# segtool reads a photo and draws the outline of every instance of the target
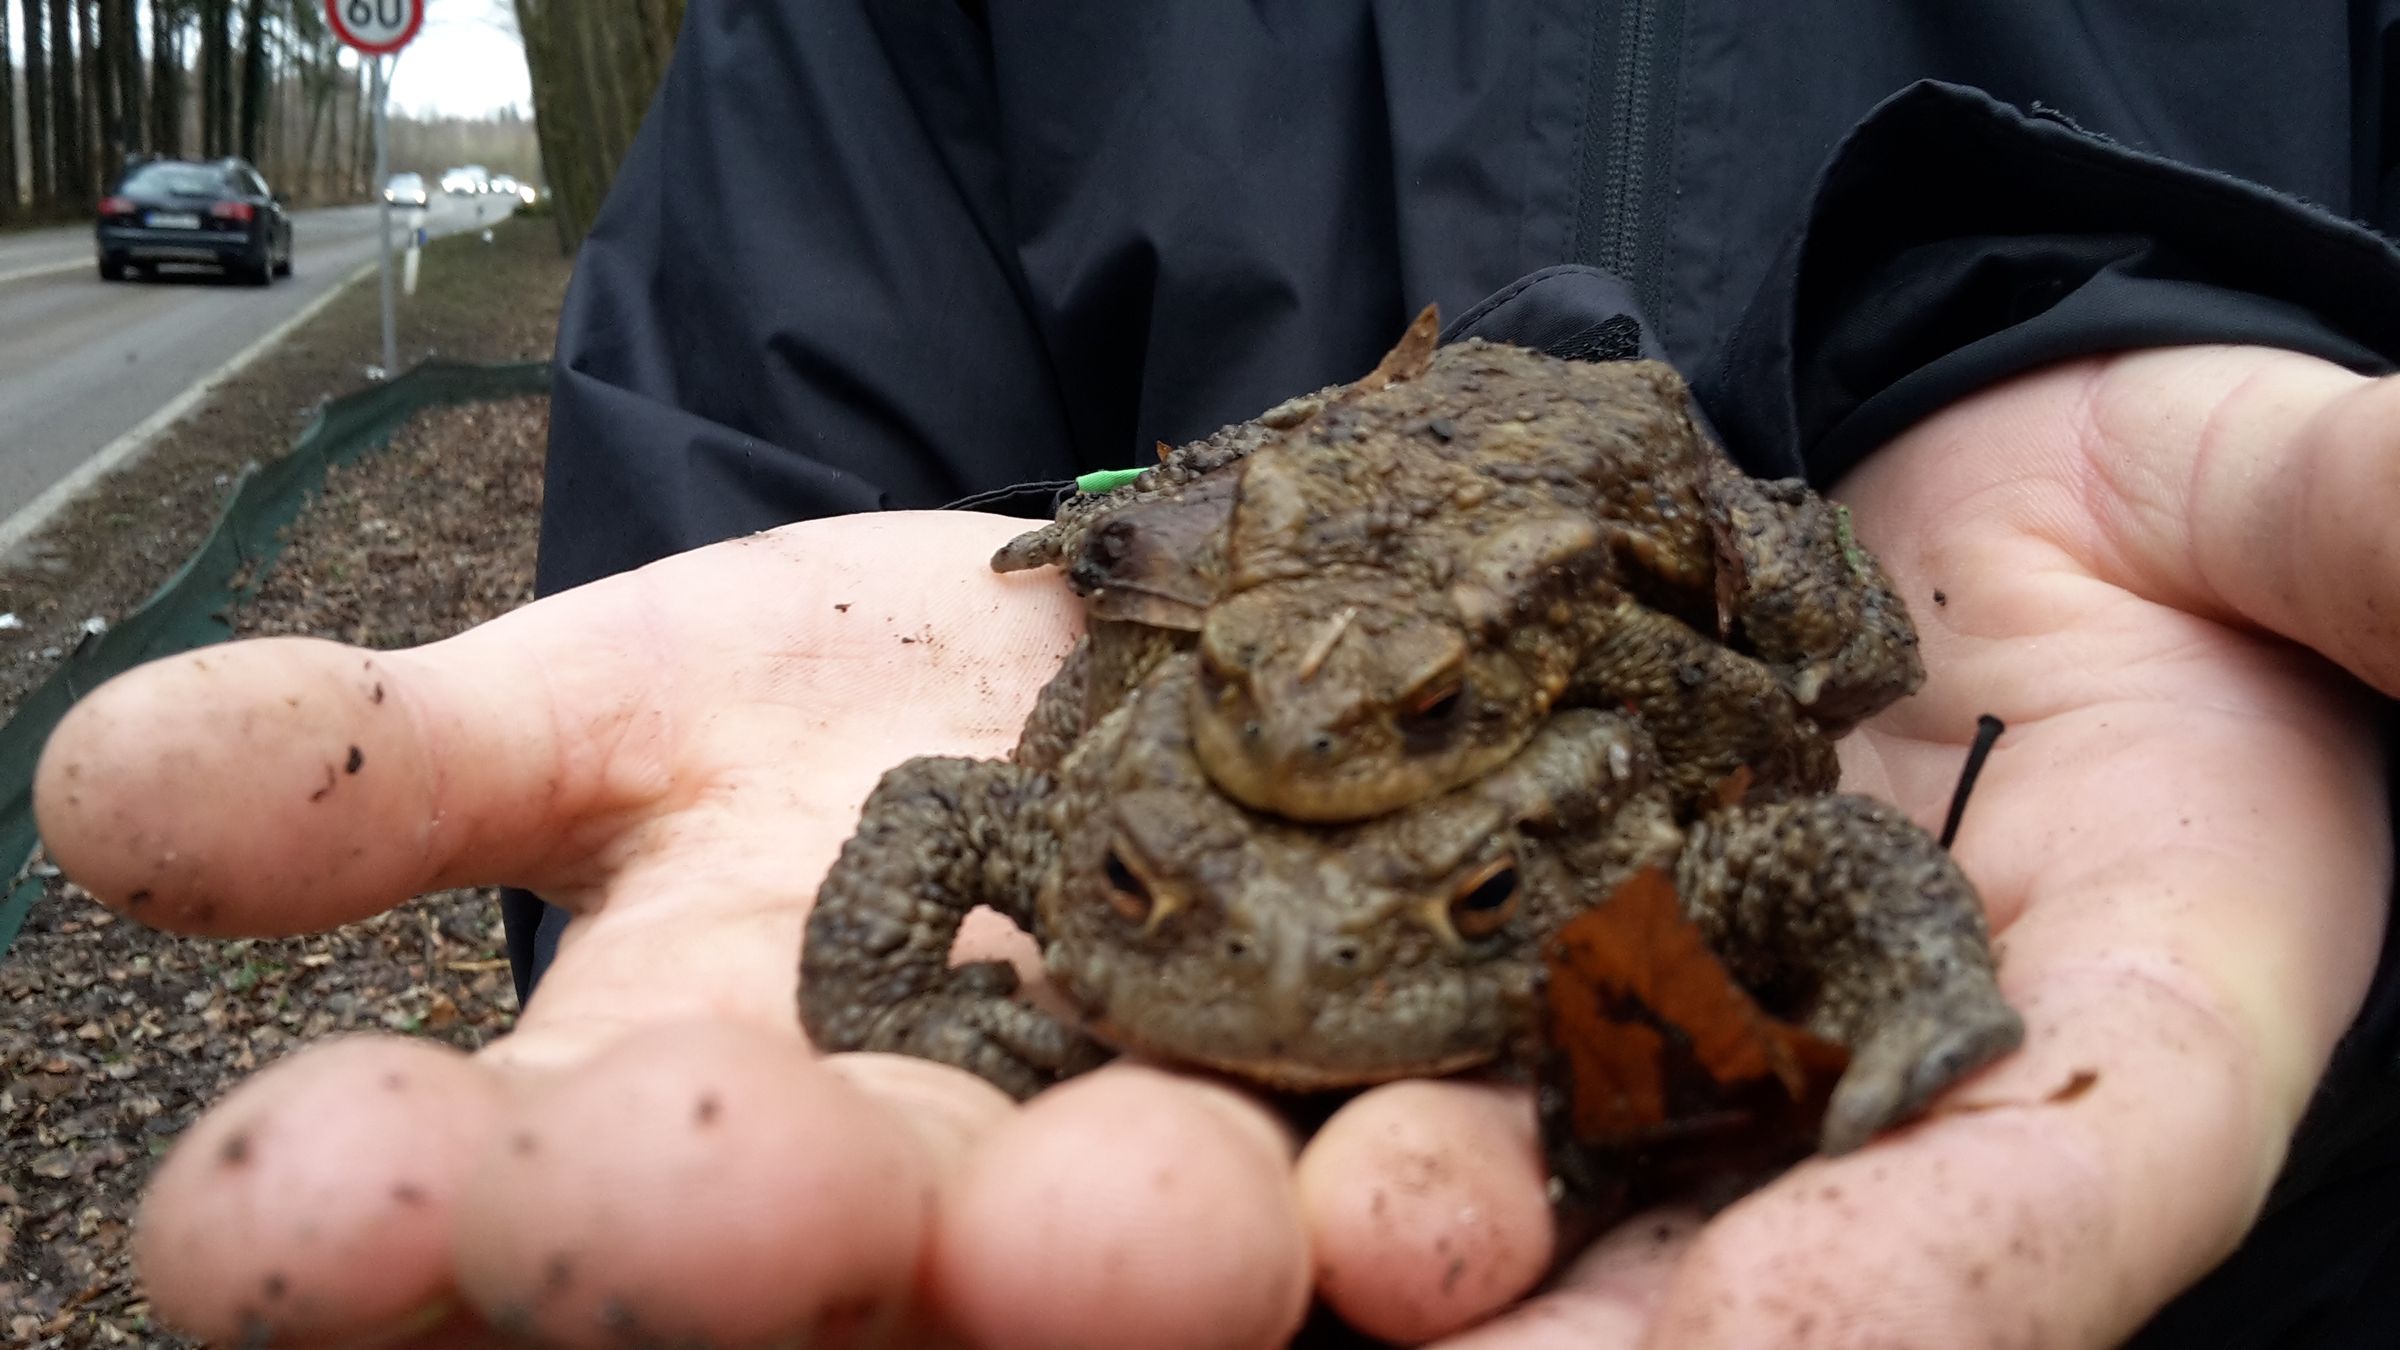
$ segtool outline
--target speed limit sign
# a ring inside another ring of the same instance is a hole
[[[326,0],[325,8],[334,32],[342,42],[362,52],[375,55],[389,55],[397,52],[417,34],[423,19],[424,0]]]

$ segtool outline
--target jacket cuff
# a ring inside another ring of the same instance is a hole
[[[2042,108],[2025,114],[1970,88],[1925,80],[1886,99],[1839,145],[1820,176],[1807,219],[1710,369],[1693,373],[1700,395],[1732,449],[1755,472],[1829,482],[1911,425],[1978,390],[2059,359],[2134,348],[2219,343],[2267,345],[2315,355],[2367,374],[2389,373],[2400,359],[2400,250],[2368,228],[2255,184],[2131,150]]]

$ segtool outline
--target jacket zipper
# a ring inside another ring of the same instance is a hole
[[[1575,253],[1578,259],[1607,270],[1632,287],[1655,334],[1663,319],[1665,199],[1669,188],[1678,88],[1684,0],[1622,0],[1612,26],[1605,6],[1595,6],[1592,66],[1589,77]]]

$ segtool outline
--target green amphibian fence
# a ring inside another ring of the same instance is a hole
[[[539,393],[549,388],[548,363],[496,365],[427,362],[392,380],[330,402],[300,437],[289,455],[244,469],[209,535],[178,571],[145,603],[97,637],[86,639],[0,729],[0,877],[13,879],[0,906],[0,954],[12,943],[42,886],[25,872],[38,841],[30,794],[35,764],[49,734],[73,702],[105,680],[146,661],[224,640],[231,635],[229,615],[252,591],[281,547],[280,532],[323,483],[327,468],[383,446],[401,425],[423,408]]]

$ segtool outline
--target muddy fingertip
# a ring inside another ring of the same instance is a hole
[[[1412,1344],[1473,1325],[1524,1295],[1539,1281],[1552,1259],[1555,1234],[1531,1107],[1522,1091],[1472,1083],[1410,1081],[1370,1091],[1336,1112],[1311,1142],[1298,1169],[1300,1190],[1317,1256],[1319,1292],[1352,1326],[1382,1339]]]
[[[697,1344],[719,1347],[865,1342],[905,1324],[935,1182],[925,1146],[888,1108],[813,1057],[793,1034],[704,1022],[647,1030],[524,1094],[484,1150],[459,1211],[456,1238],[460,1283],[475,1309],[501,1331],[556,1345]]]
[[[1076,1346],[1281,1347],[1301,1324],[1309,1297],[1308,1252],[1283,1137],[1262,1110],[1232,1093],[1161,1072],[1120,1066],[1101,1070],[1044,1093],[981,1141],[944,1193],[929,1267],[931,1285],[949,1320],[977,1346],[1050,1350]]]
[[[131,1247],[138,1275],[160,1321],[216,1344],[281,1344],[343,1339],[438,1324],[456,1305],[450,1281],[449,1216],[466,1162],[497,1114],[498,1091],[490,1076],[457,1051],[418,1042],[363,1037],[327,1043],[284,1060],[243,1085],[178,1141],[155,1174],[137,1212]]]

